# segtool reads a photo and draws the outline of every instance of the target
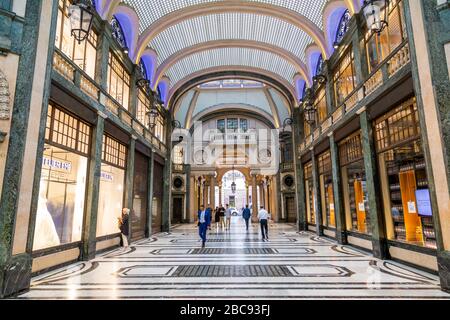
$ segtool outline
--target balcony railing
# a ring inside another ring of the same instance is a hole
[[[156,137],[151,131],[136,120],[130,112],[123,107],[113,98],[106,92],[102,88],[71,60],[66,56],[60,50],[56,49],[54,54],[53,65],[53,69],[91,98],[104,106],[106,110],[107,110],[116,116],[125,124],[136,131],[136,133],[142,137],[148,142],[154,146],[164,154],[167,152],[167,148],[165,144]]]
[[[309,146],[331,127],[342,120],[345,115],[351,111],[365,98],[369,96],[384,84],[404,67],[410,63],[410,54],[408,41],[406,39],[402,44],[395,49],[368,77],[366,81],[359,85],[331,115],[320,124],[298,147],[299,153],[303,153]]]
[[[283,172],[288,171],[293,171],[294,169],[294,164],[292,162],[288,162],[286,163],[282,163],[281,165],[281,169]]]

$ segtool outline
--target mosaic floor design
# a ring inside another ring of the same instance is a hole
[[[17,298],[21,299],[450,299],[450,295],[440,291],[438,277],[391,261],[382,261],[348,246],[343,246],[308,232],[297,232],[293,224],[274,224],[270,226],[269,241],[261,240],[258,227],[254,224],[247,233],[240,217],[234,217],[230,231],[214,230],[209,232],[206,248],[202,249],[197,233],[197,227],[193,225],[177,225],[168,233],[160,233],[149,239],[144,239],[132,244],[127,250],[118,249],[98,256],[93,261],[77,263],[33,278],[30,291]]]

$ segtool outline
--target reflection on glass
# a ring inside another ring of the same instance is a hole
[[[38,206],[34,239],[33,250],[43,249],[81,240],[87,168],[88,161],[86,157],[45,144],[43,159],[41,180],[39,194]]]
[[[120,232],[118,225],[118,219],[121,215],[123,207],[124,184],[125,178],[125,171],[122,169],[102,163],[101,170],[98,213],[97,222],[97,237],[113,234]]]

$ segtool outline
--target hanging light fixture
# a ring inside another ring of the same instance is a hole
[[[367,24],[368,30],[374,33],[378,33],[378,34],[382,32],[384,28],[388,26],[388,12],[389,0],[364,0],[364,2],[362,10]]]
[[[158,118],[159,114],[159,113],[155,105],[154,105],[147,114],[149,122],[149,128],[152,130],[156,125],[156,119]]]
[[[316,111],[314,107],[310,101],[309,100],[305,102],[304,107],[304,117],[306,122],[311,126],[315,124],[316,120]]]
[[[88,36],[90,32],[92,25],[94,15],[92,7],[89,0],[78,0],[73,3],[69,8],[69,17],[71,25],[71,33],[74,38],[80,43],[85,40]]]
[[[236,192],[236,186],[235,179],[234,170],[234,166],[233,164],[232,178],[233,180],[231,186],[231,190],[234,195]]]
[[[144,90],[149,87],[150,83],[150,81],[146,79],[141,75],[140,74],[140,78],[136,81],[136,85],[140,88]]]

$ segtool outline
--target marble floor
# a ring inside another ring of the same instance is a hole
[[[214,230],[209,232],[206,248],[202,249],[195,225],[177,225],[168,233],[157,234],[150,239],[145,239],[132,244],[127,250],[118,249],[98,256],[94,261],[77,263],[33,278],[30,292],[17,297],[21,299],[450,299],[450,295],[439,290],[438,277],[391,261],[381,261],[348,246],[343,246],[308,232],[297,232],[293,224],[274,224],[270,226],[269,241],[262,241],[256,223],[247,233],[240,217],[234,217],[230,231]]]

